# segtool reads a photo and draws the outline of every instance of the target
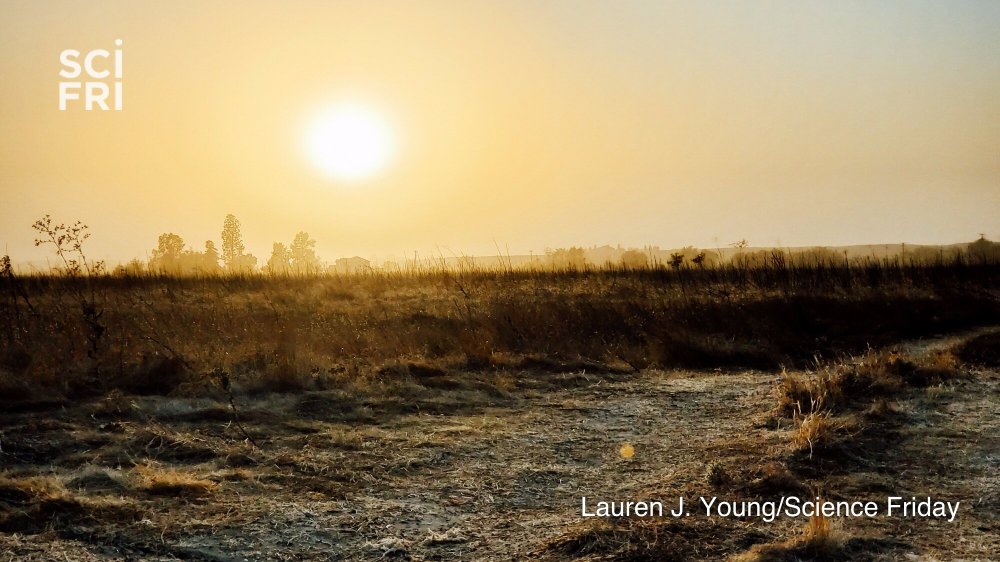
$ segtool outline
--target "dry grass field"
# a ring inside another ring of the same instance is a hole
[[[874,263],[866,267],[756,268],[461,272],[304,278],[8,277],[4,286],[0,442],[0,552],[6,560],[71,560],[806,560],[991,559],[1000,549],[1000,482],[997,478],[1000,305],[995,265],[963,263],[905,267]],[[883,501],[890,494],[962,501],[956,522],[897,518],[719,518],[698,513],[696,498],[763,499],[791,496]],[[677,518],[583,518],[580,497],[623,500],[687,498],[694,516]]]
[[[1000,1],[413,0],[0,0],[0,562],[511,562],[1000,562],[1000,15]]]

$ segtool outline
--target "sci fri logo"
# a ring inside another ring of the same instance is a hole
[[[112,53],[105,49],[96,49],[83,53],[75,49],[65,49],[60,54],[60,61],[63,67],[58,74],[65,80],[59,82],[59,109],[64,112],[72,102],[82,103],[85,110],[90,111],[96,108],[106,111],[112,109],[120,112],[123,107],[122,87],[123,69],[123,39],[115,39],[116,49]]]

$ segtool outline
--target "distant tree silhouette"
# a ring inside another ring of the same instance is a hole
[[[231,272],[238,269],[239,261],[245,250],[245,248],[242,238],[240,221],[232,214],[228,214],[225,218],[221,235],[222,243],[222,260],[227,270]]]
[[[159,236],[158,241],[157,248],[153,250],[152,255],[149,261],[149,270],[155,272],[176,275],[181,273],[182,267],[181,259],[184,246],[184,241],[179,235],[172,233],[164,233]]]
[[[176,273],[182,275],[189,275],[199,273],[203,258],[203,254],[192,249],[188,248],[181,253]]]
[[[239,259],[237,264],[236,271],[243,272],[250,272],[254,271],[257,265],[258,259],[254,256],[250,254],[243,254]]]
[[[146,264],[140,260],[134,258],[124,264],[118,265],[114,270],[114,275],[129,275],[138,276],[144,274],[147,270]]]
[[[246,254],[241,232],[241,226],[239,220],[232,214],[228,214],[225,219],[221,236],[222,240],[222,258],[226,271],[230,273],[253,271],[258,259],[250,254]]]
[[[586,253],[584,248],[574,246],[568,249],[562,248],[552,250],[547,248],[546,254],[549,259],[551,267],[555,269],[579,269],[586,266]]]
[[[271,257],[268,260],[265,267],[267,273],[274,275],[284,275],[290,273],[292,266],[291,262],[292,254],[283,243],[275,242],[273,245]]]
[[[207,240],[205,243],[205,250],[202,257],[200,270],[201,269],[204,274],[214,275],[221,273],[221,268],[219,264],[220,255],[213,241]]]
[[[291,265],[293,271],[298,274],[306,274],[319,272],[321,268],[321,263],[314,250],[317,241],[311,239],[307,232],[299,232],[295,236],[290,249]]]
[[[1000,260],[1000,244],[987,240],[982,233],[979,239],[969,245],[967,249],[970,258],[976,262],[995,263]]]
[[[630,249],[623,252],[621,256],[621,261],[624,266],[628,268],[645,268],[648,264],[648,255],[640,250]]]

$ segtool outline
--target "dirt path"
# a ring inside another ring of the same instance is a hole
[[[745,432],[752,419],[772,407],[768,397],[775,380],[773,375],[669,373],[654,372],[623,382],[607,382],[526,399],[515,408],[490,409],[477,415],[417,415],[400,418],[360,445],[361,452],[383,461],[389,469],[368,479],[340,501],[276,500],[267,519],[257,521],[257,526],[221,533],[233,542],[226,547],[272,559],[285,556],[300,557],[359,559],[385,558],[506,560],[534,558],[540,545],[580,521],[581,497],[619,499],[660,496],[668,482],[672,494],[684,490],[686,482],[703,480],[707,460],[717,448],[733,442],[733,435]],[[218,536],[179,541],[187,547],[215,547],[219,541]],[[631,459],[622,459],[618,449],[628,442],[636,452]]]
[[[246,402],[248,430],[263,439],[264,454],[254,456],[233,440],[235,431],[215,402],[148,399],[135,407],[159,417],[152,431],[144,421],[105,421],[91,410],[65,411],[41,425],[28,415],[7,417],[4,424],[5,470],[14,477],[51,476],[82,497],[111,501],[120,498],[142,508],[139,516],[117,520],[71,513],[28,533],[0,534],[0,558],[94,560],[129,558],[152,560],[557,560],[589,555],[585,549],[545,548],[563,538],[609,525],[580,517],[580,500],[674,499],[747,494],[747,484],[787,458],[789,430],[771,421],[777,375],[760,373],[653,372],[612,377],[593,376],[593,382],[560,390],[530,391],[471,410],[448,404],[387,418],[365,405],[346,418],[336,396],[270,397]],[[843,497],[875,497],[889,489],[901,495],[933,494],[969,502],[957,525],[895,520],[839,522],[845,536],[876,540],[870,559],[897,559],[903,555],[943,559],[986,559],[1000,550],[998,467],[1000,460],[1000,375],[978,370],[972,378],[934,389],[916,391],[899,403],[908,417],[894,446],[868,455],[865,468],[822,476]],[[755,544],[781,540],[797,533],[802,522],[719,521],[694,516],[669,530],[688,559],[719,559]],[[97,470],[128,483],[130,464],[150,456],[157,466],[201,478],[213,485],[209,494],[152,495],[125,486],[111,490],[69,484]],[[716,462],[735,483],[719,491],[705,476]],[[918,354],[955,340],[905,347],[906,353]],[[635,447],[632,459],[619,455],[623,444]]]

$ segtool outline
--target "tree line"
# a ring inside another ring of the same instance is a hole
[[[202,251],[187,247],[182,237],[174,233],[161,234],[147,261],[134,259],[116,269],[117,273],[133,274],[152,273],[170,275],[209,275],[250,273],[258,270],[258,258],[246,251],[239,220],[232,213],[225,217],[221,234],[221,251],[212,240],[206,240]],[[259,270],[264,273],[282,275],[297,274],[313,274],[323,271],[323,265],[315,250],[316,241],[311,238],[307,232],[298,232],[288,245],[274,241],[270,258]]]

